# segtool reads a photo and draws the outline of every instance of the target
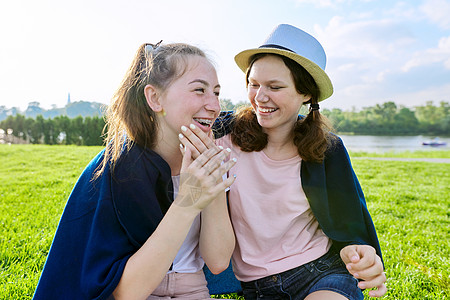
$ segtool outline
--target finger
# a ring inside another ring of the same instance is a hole
[[[203,165],[202,169],[206,175],[210,175],[212,173],[218,168],[220,167],[226,157],[229,153],[227,150],[222,150],[209,159],[209,161]]]
[[[228,177],[224,180],[222,180],[223,176],[224,175],[234,166],[237,160],[233,158],[222,165],[215,171],[214,178],[221,179],[220,181],[216,181],[215,185],[218,191],[223,191],[225,190],[233,184],[236,178],[236,175],[230,176]]]
[[[185,148],[190,148],[191,152],[192,158],[195,159],[201,154],[198,150],[184,135],[180,133],[179,135],[179,139],[182,144],[184,147]]]
[[[217,148],[210,148],[197,157],[190,166],[191,169],[196,168],[196,169],[200,169],[213,157],[221,150]]]
[[[180,173],[187,169],[191,164],[192,162],[191,154],[191,150],[189,148],[185,148],[184,151],[183,159],[182,160],[182,164],[181,168]]]
[[[359,270],[355,268],[352,268],[352,272],[351,272],[354,277],[359,278],[363,280],[371,280],[381,275],[384,279],[385,280],[384,270],[383,265],[380,258],[377,256],[375,263],[369,266]],[[378,284],[376,283],[373,285],[377,285],[381,283],[380,281]]]
[[[382,285],[386,282],[386,277],[384,272],[380,273],[379,272],[378,276],[371,278],[373,279],[361,281],[358,283],[358,287],[362,289],[369,289],[381,286]]]
[[[191,123],[189,127],[193,133],[197,136],[208,149],[216,146],[214,142],[213,136],[211,130],[206,133],[203,131],[198,127]]]
[[[207,136],[207,134],[202,131],[197,127],[195,125],[191,124],[189,129],[185,126],[181,126],[182,133],[190,142],[197,150],[198,152],[202,153],[208,149],[216,147],[212,139]]]
[[[387,291],[387,288],[385,284],[383,284],[376,289],[369,291],[369,293],[368,293],[370,297],[381,297],[385,295]]]
[[[219,185],[220,190],[223,191],[230,187],[234,182],[236,178],[236,175],[232,175],[234,176],[229,176],[227,179],[222,181]]]
[[[222,165],[227,156],[231,153],[231,148],[223,149],[223,147],[219,146],[219,151],[211,157],[207,163],[205,163],[203,167],[208,175],[213,172],[221,165]]]
[[[379,269],[378,271],[380,272],[383,270],[381,260],[378,256],[373,248],[373,247],[368,246],[363,248],[358,249],[360,254],[359,257],[362,258],[358,261],[354,261],[350,264],[349,265],[353,271],[359,272],[363,270],[367,269],[378,264],[380,268]]]
[[[235,158],[233,158],[222,164],[211,174],[212,177],[218,181],[222,179],[224,175],[226,175],[229,170],[234,166],[237,161],[237,159]]]
[[[346,265],[350,263],[356,263],[360,259],[359,255],[357,251],[357,246],[355,245],[350,245],[341,249],[340,254],[341,258]]]

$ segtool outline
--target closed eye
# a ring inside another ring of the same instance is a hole
[[[201,92],[202,94],[205,93],[205,88],[197,88],[195,89],[194,90],[194,91],[200,94]]]

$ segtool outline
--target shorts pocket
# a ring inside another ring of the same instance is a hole
[[[317,271],[321,273],[326,271],[330,269],[333,266],[340,265],[341,263],[341,259],[339,254],[335,253],[329,253],[329,255],[327,255],[313,262],[314,267]]]

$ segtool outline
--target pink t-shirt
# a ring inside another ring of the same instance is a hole
[[[236,180],[230,188],[229,197],[230,213],[237,241],[235,250],[232,258],[234,271],[238,279],[242,281],[250,281],[291,269],[304,264],[318,258],[327,252],[331,245],[329,238],[324,234],[313,214],[301,185],[300,172],[301,160],[299,156],[280,161],[273,160],[266,156],[263,151],[257,152],[242,152],[239,147],[232,144],[229,135],[215,141],[219,145],[233,149],[231,157],[237,157],[237,164],[229,171],[230,175],[237,174]]]

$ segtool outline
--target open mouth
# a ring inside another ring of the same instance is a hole
[[[271,113],[279,109],[277,108],[268,108],[258,107],[258,110],[262,113]]]
[[[209,127],[208,128],[212,126],[212,121],[211,119],[197,118],[193,118],[194,120],[195,121],[201,125],[205,127]]]

